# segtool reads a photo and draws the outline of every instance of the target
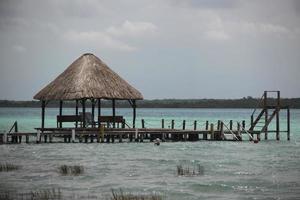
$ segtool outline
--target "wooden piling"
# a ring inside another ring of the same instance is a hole
[[[223,140],[221,139],[225,138],[224,131],[224,124],[222,120],[220,123],[220,133],[218,139],[219,140]]]
[[[233,120],[230,120],[229,127],[230,130],[232,130],[233,126]]]
[[[220,130],[220,122],[222,121],[218,120],[217,125],[217,130]]]
[[[72,129],[72,143],[75,143],[75,129]]]
[[[280,140],[280,119],[279,115],[280,107],[280,91],[277,91],[277,104],[276,111],[277,109],[276,116],[276,140]]]
[[[209,121],[206,121],[206,123],[205,130],[209,130]],[[203,135],[203,139],[206,140],[207,140],[207,133],[204,133]]]
[[[144,119],[141,120],[142,128],[145,128],[145,124]]]
[[[171,129],[175,129],[174,128],[175,123],[173,119],[171,122]]]
[[[36,143],[40,143],[40,135],[41,133],[39,129],[37,132],[36,139]]]
[[[75,115],[78,116],[78,101],[76,98],[76,104],[75,111]],[[78,126],[78,122],[76,119],[75,125],[76,129]]]
[[[290,140],[290,109],[288,106],[287,111],[287,140]]]
[[[162,119],[161,122],[162,129],[164,129],[164,119]]]
[[[210,125],[210,139],[213,140],[215,139],[214,134],[214,125],[212,122]]]

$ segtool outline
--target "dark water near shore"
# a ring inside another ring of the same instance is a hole
[[[0,145],[0,162],[10,162],[22,166],[20,170],[9,172],[0,172],[0,191],[12,189],[24,192],[35,190],[53,188],[60,188],[65,197],[71,199],[104,199],[110,195],[110,190],[120,188],[126,191],[145,194],[158,193],[169,199],[300,199],[300,110],[291,110],[291,141],[286,141],[286,134],[281,134],[281,141],[269,140],[254,144],[248,141],[238,142],[209,142],[211,141],[164,143],[158,147],[150,143],[80,144],[42,144]],[[160,127],[161,117],[166,120],[166,128],[173,118],[176,122],[176,126],[179,128],[183,119],[187,120],[187,123],[191,129],[194,119],[198,122],[198,126],[203,128],[205,120],[210,120],[213,124],[219,119],[239,121],[244,120],[249,121],[252,110],[245,109],[138,109],[138,123],[143,117],[149,127]],[[33,108],[0,108],[0,130],[7,130],[14,120],[18,120],[20,130],[31,131],[40,124],[40,110]],[[204,174],[200,176],[184,177],[176,175],[176,167],[181,164],[193,167],[199,164],[204,167]],[[84,166],[85,174],[78,176],[60,176],[57,169],[62,164]],[[48,109],[47,114],[47,126],[55,126],[55,117],[58,109]],[[124,116],[131,122],[131,109],[119,109],[118,114]],[[285,129],[284,117],[282,113],[281,129]],[[68,109],[65,113],[72,113],[74,110]],[[109,114],[110,110],[106,108],[103,112]],[[274,134],[270,134],[270,138],[275,139]]]

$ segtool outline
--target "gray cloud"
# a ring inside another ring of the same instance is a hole
[[[251,1],[231,0],[227,1],[211,0],[190,0],[186,1],[170,0],[166,1],[154,0],[131,0],[127,1],[89,0],[59,0],[47,1],[29,0],[25,1],[1,0],[0,5],[0,99],[31,99],[34,93],[62,72],[69,64],[83,53],[88,52],[93,52],[102,59],[117,72],[131,83],[141,90],[146,98],[225,98],[247,96],[259,96],[264,89],[281,89],[284,96],[300,96],[300,89],[297,83],[300,77],[299,59],[300,28],[299,1],[289,0],[257,0]],[[17,77],[13,84],[9,77]]]

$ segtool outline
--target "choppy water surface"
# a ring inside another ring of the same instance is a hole
[[[278,142],[273,140],[265,141],[255,144],[246,141],[240,142],[209,142],[211,141],[164,143],[158,147],[150,143],[131,143],[99,144],[95,143],[65,144],[61,143],[51,144],[40,144],[0,145],[0,162],[11,162],[21,166],[21,170],[9,172],[0,172],[0,190],[6,190],[10,188],[25,192],[33,190],[52,188],[61,188],[62,194],[71,199],[100,199],[108,197],[112,188],[121,188],[125,191],[130,191],[134,193],[158,193],[169,199],[299,199],[300,195],[300,124],[300,110],[292,110],[292,126],[291,141],[285,141],[286,135],[281,135],[282,140]],[[144,118],[149,125],[158,127],[162,117],[167,120],[174,119],[178,122],[185,118],[191,126],[194,119],[200,124],[206,120],[229,119],[237,120],[248,119],[252,110],[245,109],[237,110],[215,109],[140,109],[139,113],[139,119]],[[30,130],[39,125],[40,110],[29,108],[20,109],[10,108],[0,109],[0,130],[7,129],[9,123],[17,118],[21,130]],[[183,177],[176,175],[176,168],[179,164],[194,166],[198,164],[204,167],[204,176]],[[63,176],[59,175],[57,167],[64,164],[84,166],[85,174],[78,176]],[[47,124],[54,126],[57,109],[49,109],[47,113]],[[126,116],[130,120],[131,113],[129,109],[120,109],[119,114]],[[283,120],[280,127],[286,127]],[[108,114],[111,110],[105,110]],[[69,108],[68,112],[73,112]]]

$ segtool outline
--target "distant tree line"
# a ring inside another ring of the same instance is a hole
[[[137,101],[137,106],[141,108],[254,108],[258,106],[260,101],[256,98],[249,97],[245,97],[240,99],[167,99],[147,100],[143,100]],[[0,107],[40,107],[41,103],[38,101],[33,100],[31,101],[22,101],[4,100],[0,100]],[[280,100],[283,106],[290,106],[290,108],[300,108],[300,98],[285,98]],[[117,107],[125,108],[131,107],[127,100],[120,100],[115,102]],[[105,100],[101,100],[101,107],[111,107],[111,101]],[[65,101],[63,105],[65,107],[75,107],[75,101]],[[50,101],[47,105],[47,107],[58,107],[60,102],[56,101]],[[275,99],[270,99],[270,103],[275,103]],[[91,105],[90,101],[87,101],[87,106],[90,107]]]

